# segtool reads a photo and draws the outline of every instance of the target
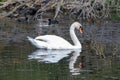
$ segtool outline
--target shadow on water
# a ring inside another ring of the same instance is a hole
[[[120,49],[120,45],[119,41],[120,39],[119,35],[120,31],[119,26],[120,22],[115,22],[103,25],[100,26],[102,27],[96,27],[96,25],[92,26],[88,26],[87,24],[83,24],[84,26],[84,32],[82,35],[77,32],[76,33],[83,46],[82,51],[80,50],[40,50],[42,49],[35,50],[35,47],[30,44],[27,39],[26,36],[36,37],[37,35],[50,34],[55,34],[60,36],[66,39],[70,42],[72,43],[71,39],[70,38],[68,30],[70,25],[71,24],[67,24],[73,21],[67,21],[67,23],[61,23],[57,25],[52,25],[50,26],[45,24],[45,26],[43,27],[39,25],[34,25],[35,23],[26,24],[22,24],[15,22],[11,20],[5,21],[7,20],[3,20],[0,27],[0,76],[0,80],[119,80],[120,78],[119,73],[120,75]]]

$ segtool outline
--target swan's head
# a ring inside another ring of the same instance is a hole
[[[82,25],[78,22],[75,22],[71,25],[73,26],[81,32],[79,33],[83,33],[83,29]]]

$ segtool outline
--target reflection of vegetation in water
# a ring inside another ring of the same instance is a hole
[[[104,55],[118,55],[116,54],[120,51],[118,49],[120,48],[117,46],[120,46],[116,44],[112,44],[111,48],[110,45],[105,44],[101,43],[97,43],[96,41],[92,41],[91,44],[90,44],[92,49],[96,51],[94,52],[101,57],[105,58],[106,56]],[[112,54],[109,54],[110,53]]]
[[[119,47],[120,49],[119,44],[115,44],[114,46],[113,44],[113,50],[112,54],[115,55],[119,55]]]
[[[105,44],[99,43],[95,42],[97,41],[92,41],[91,44],[92,49],[94,49],[95,50],[97,55],[101,55],[100,56],[105,58],[104,52],[106,47]]]
[[[85,69],[87,66],[87,69],[91,69],[95,72],[91,73],[90,73],[83,75],[85,74],[81,74],[82,77],[86,75],[90,78],[87,79],[92,80],[110,80],[108,79],[113,80],[119,80],[120,76],[119,78],[120,71],[119,73],[120,68],[119,63],[120,65],[119,58],[116,57],[119,55],[119,50],[118,52],[119,46],[120,45],[114,44],[109,44],[109,45],[107,44],[99,43],[95,41],[91,41],[93,42],[90,42],[89,50],[91,51],[87,52],[87,55],[83,57],[85,57],[84,65]],[[96,53],[97,55],[92,54],[92,53]],[[91,54],[88,54],[89,52]],[[87,56],[88,55],[90,56]]]
[[[111,80],[117,79],[115,80],[119,79],[119,74],[120,74],[119,70],[120,70],[119,66],[118,59],[117,59],[112,56],[111,56],[104,58],[95,58],[98,56],[94,56],[90,53],[85,62],[83,59],[83,70],[91,70],[92,68],[93,72],[84,72],[79,75],[74,76],[70,75],[68,67],[69,57],[65,58],[58,63],[54,64],[55,63],[47,63],[39,62],[35,60],[27,60],[28,57],[27,57],[32,51],[33,53],[33,48],[30,48],[31,45],[25,45],[19,44],[15,46],[7,46],[1,49],[2,52],[0,54],[0,75],[0,80],[71,80],[69,79],[76,80],[96,80],[104,80],[113,79]],[[86,52],[88,53],[84,56],[86,57],[88,54],[89,53],[87,49]],[[91,65],[86,63],[90,60]],[[97,45],[101,46],[100,45],[96,43],[95,46]],[[81,56],[85,54],[82,54],[81,55],[79,58],[81,58]],[[106,48],[102,50],[105,51],[106,49]],[[80,59],[76,62],[78,63]],[[93,57],[90,59],[90,56]]]
[[[10,80],[8,79],[13,80],[17,80],[15,79],[20,80],[55,80],[59,79],[63,80],[65,77],[65,79],[67,78],[67,74],[65,74],[69,71],[66,69],[65,70],[67,62],[65,65],[65,63],[53,64],[49,64],[48,62],[48,64],[36,62],[35,60],[31,61],[26,61],[24,57],[23,59],[25,60],[20,60],[24,62],[13,64],[9,65],[11,66],[6,67],[6,65],[0,69],[1,72],[0,75],[4,75],[3,76],[1,80]],[[2,73],[4,74],[1,74]]]

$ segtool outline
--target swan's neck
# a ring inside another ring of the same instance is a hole
[[[81,45],[74,31],[75,31],[75,26],[71,25],[70,30],[70,35],[73,42],[75,46],[80,46],[81,48]]]

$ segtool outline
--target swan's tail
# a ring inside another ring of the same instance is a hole
[[[27,35],[28,40],[32,43],[35,43],[34,39],[28,36]]]
[[[31,37],[27,36],[28,40],[35,46],[36,46],[36,42],[35,39],[34,39]]]
[[[32,45],[36,46],[38,48],[47,48],[48,47],[47,43],[40,41],[39,41],[28,36],[27,35],[28,40],[32,43]]]

